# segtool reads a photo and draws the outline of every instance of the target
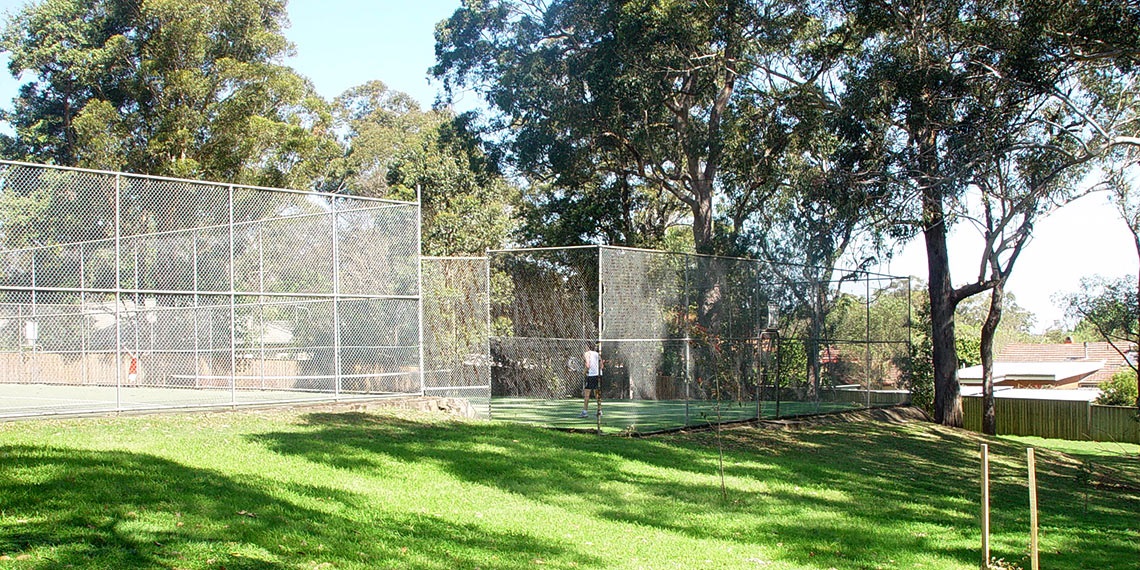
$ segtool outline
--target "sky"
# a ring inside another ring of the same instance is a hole
[[[312,80],[319,94],[331,99],[347,89],[378,78],[392,88],[412,95],[425,107],[431,106],[439,94],[439,85],[428,80],[428,68],[434,64],[434,26],[460,7],[460,0],[291,0],[288,7],[291,24],[285,35],[295,44],[297,54],[285,63]],[[1084,197],[1035,224],[1033,238],[1017,262],[1007,288],[1018,304],[1035,314],[1035,332],[1041,332],[1064,317],[1053,301],[1055,294],[1077,291],[1081,278],[1098,274],[1108,277],[1136,275],[1140,264],[1129,230],[1102,193]],[[949,247],[952,278],[956,286],[977,278],[981,241],[977,232],[964,223],[952,231]],[[877,269],[885,273],[925,278],[927,271],[923,242],[918,238]],[[0,73],[0,107],[9,108],[20,82],[5,72]],[[24,5],[24,0],[0,0],[0,12],[9,13]],[[475,101],[459,99],[456,104],[462,107],[475,106]],[[6,69],[7,58],[0,54],[0,61]]]

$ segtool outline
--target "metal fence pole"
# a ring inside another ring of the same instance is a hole
[[[264,222],[258,224],[258,308],[259,326],[258,330],[259,348],[259,385],[262,390],[266,389],[265,382],[265,361],[266,357],[265,342],[266,331],[265,314],[265,295],[264,242]]]
[[[136,375],[134,381],[136,387],[139,383],[139,375],[137,367],[140,355],[140,331],[139,320],[140,316],[139,311],[140,302],[139,291],[140,287],[139,264],[138,237],[134,236],[132,240],[133,262],[132,272],[133,280],[132,286],[133,292],[133,300],[132,323],[134,342],[131,359],[132,367],[135,371]],[[129,368],[128,375],[129,380],[130,370]]]
[[[198,250],[199,231],[196,228],[192,235],[192,285],[193,289],[192,310],[193,342],[193,375],[192,379],[195,389],[199,383],[201,361],[200,352],[200,332],[199,328],[200,298],[199,271],[200,273]]]
[[[418,367],[419,373],[420,395],[426,395],[424,347],[424,303],[423,280],[423,263],[419,260],[423,254],[422,217],[422,187],[417,184],[416,191],[417,195],[416,216],[416,228],[417,244],[416,248],[417,260],[417,298],[418,330]]]
[[[237,390],[237,356],[236,352],[237,334],[236,301],[236,260],[235,251],[236,247],[235,238],[235,193],[233,185],[228,185],[228,218],[229,246],[228,250],[229,268],[229,317],[230,325],[229,329],[230,337],[230,388],[231,406],[236,406],[237,402],[236,394]]]
[[[685,424],[687,427],[690,423],[690,410],[691,394],[690,390],[691,382],[691,329],[692,323],[689,317],[689,264],[692,257],[686,254],[683,274],[684,324],[685,322],[684,368],[685,396]]]
[[[864,273],[865,287],[865,337],[866,377],[865,399],[867,408],[871,407],[872,358],[871,341],[871,312],[870,273]]]
[[[341,393],[342,376],[341,369],[341,327],[340,316],[341,298],[340,281],[339,238],[337,232],[339,217],[339,204],[333,200],[331,213],[329,217],[332,254],[333,290],[332,304],[333,328],[333,387],[334,399],[339,400]]]
[[[116,370],[115,407],[117,411],[122,409],[121,395],[122,387],[122,332],[121,328],[122,312],[121,253],[122,228],[121,199],[121,176],[117,173],[114,177],[115,184],[114,195],[115,235],[114,239],[115,257],[114,291],[115,307],[115,356]]]
[[[488,400],[487,409],[488,419],[494,419],[493,403],[494,399],[494,367],[493,356],[491,346],[491,339],[494,334],[492,316],[492,306],[493,302],[492,293],[493,289],[491,283],[492,278],[491,263],[491,250],[484,250],[485,259],[486,287],[486,313],[485,317],[486,321],[486,362],[488,373],[487,379],[488,383]]]
[[[88,326],[86,318],[80,318],[80,344],[81,376],[82,384],[86,386],[89,382],[88,363]],[[87,290],[85,278],[86,274],[86,267],[85,246],[81,245],[79,249],[80,253],[79,274],[80,272],[80,314],[85,313],[87,306]]]

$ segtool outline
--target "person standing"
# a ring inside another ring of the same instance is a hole
[[[602,416],[600,381],[603,368],[603,361],[596,344],[588,344],[583,356],[585,371],[585,381],[583,393],[583,409],[578,417],[587,418],[591,391],[595,395],[597,402],[597,416]]]

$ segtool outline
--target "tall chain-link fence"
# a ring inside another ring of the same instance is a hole
[[[905,402],[908,395],[900,384],[899,364],[909,355],[910,280],[860,271],[825,274],[813,268],[778,266],[754,260],[591,246],[497,251],[490,254],[494,416],[568,427],[594,424],[632,431],[651,431],[713,422],[796,415]],[[586,419],[578,418],[583,407],[583,351],[597,341],[605,361],[602,383],[603,417],[596,417],[594,402]],[[814,273],[816,280],[796,280]]]
[[[116,411],[423,395],[463,399],[480,415],[573,427],[581,425],[584,350],[598,342],[605,362],[602,387],[605,426],[635,431],[897,403],[907,397],[899,384],[899,362],[909,354],[910,281],[861,271],[822,273],[816,268],[773,265],[751,260],[597,246],[492,252],[488,258],[419,258],[419,204],[314,193],[0,162],[0,416]]]
[[[348,398],[386,394],[421,394],[419,204],[4,162],[0,163],[0,309],[0,415],[89,412]]]
[[[491,376],[489,341],[489,291],[487,257],[459,258],[424,257],[422,261],[424,306],[424,367],[425,395],[444,397],[468,402],[475,414],[487,418],[490,414]]]

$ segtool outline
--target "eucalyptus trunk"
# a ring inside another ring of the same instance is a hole
[[[990,307],[981,331],[981,362],[983,369],[982,383],[983,388],[982,432],[988,435],[996,435],[996,424],[993,379],[993,347],[995,335],[1003,311],[1004,281],[998,280],[991,291]]]
[[[958,362],[956,354],[954,313],[957,302],[950,278],[945,221],[942,202],[936,187],[928,186],[924,191],[924,235],[928,262],[929,282],[928,287],[930,300],[932,356],[935,387],[934,418],[936,422],[947,426],[962,427],[963,421],[957,372]]]
[[[698,253],[707,254],[715,254],[713,239],[713,198],[714,185],[712,178],[703,178],[692,181],[692,198],[689,203],[693,216],[693,224],[692,228],[695,248]]]
[[[1140,350],[1140,272],[1138,272],[1137,293],[1136,306],[1138,318],[1137,331],[1138,338],[1136,338],[1138,350]],[[1133,227],[1133,232],[1134,244],[1137,250],[1138,256],[1140,258],[1140,234]],[[1137,398],[1135,404],[1138,409],[1140,409],[1140,372],[1137,375]]]

